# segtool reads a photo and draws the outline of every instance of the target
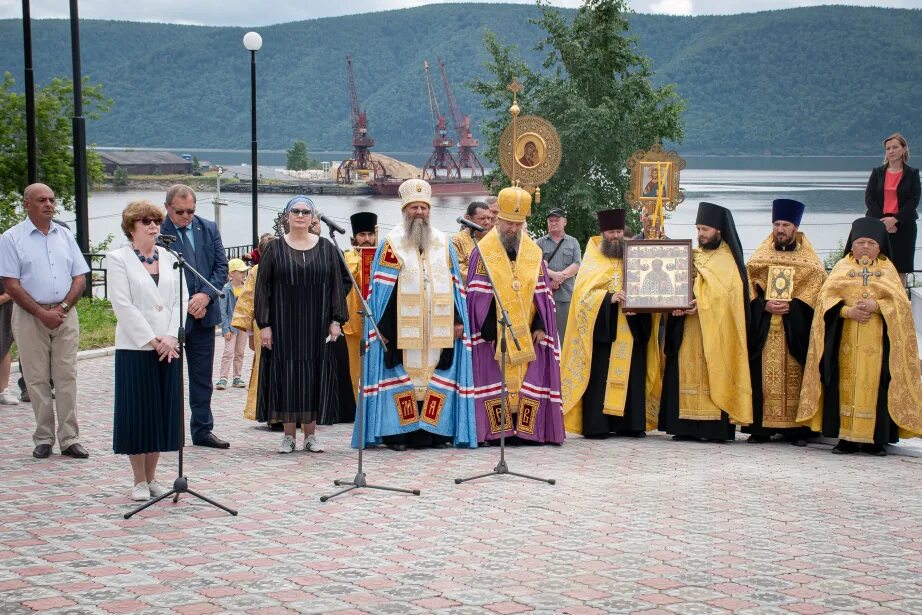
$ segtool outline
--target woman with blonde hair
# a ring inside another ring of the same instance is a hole
[[[174,268],[175,257],[155,244],[164,216],[163,209],[149,201],[132,201],[122,212],[122,230],[131,243],[106,254],[109,298],[117,320],[115,342],[115,380],[113,434],[114,453],[128,455],[133,475],[132,500],[142,501],[165,494],[168,490],[156,480],[156,471],[160,453],[179,449],[183,431],[178,387],[180,379],[177,332],[187,299],[185,288],[181,296],[178,282],[180,271]]]
[[[885,155],[883,165],[872,170],[865,193],[866,216],[881,220],[884,224],[889,237],[892,261],[900,275],[901,280],[905,283],[906,274],[914,270],[914,262],[918,214],[917,210],[920,200],[920,176],[919,169],[908,166],[910,156],[908,143],[900,133],[895,133],[883,140]]]

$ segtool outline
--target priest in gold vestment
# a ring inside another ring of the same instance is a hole
[[[546,265],[540,248],[522,229],[531,210],[531,195],[520,187],[511,187],[500,190],[498,223],[478,244],[473,253],[468,274],[467,303],[472,335],[474,392],[478,442],[495,441],[502,436],[533,442],[561,444],[565,440],[560,393],[560,358],[555,308]],[[522,349],[516,348],[511,335],[507,337],[508,356],[506,365],[507,407],[505,419],[502,412],[501,329],[498,325],[495,294],[499,295]],[[501,429],[505,420],[506,430]]]
[[[468,277],[468,269],[471,256],[478,241],[492,229],[495,223],[494,215],[487,203],[480,201],[473,201],[468,206],[464,217],[468,220],[483,228],[483,232],[479,232],[463,227],[459,232],[452,236],[451,240],[456,252],[461,278],[462,285],[466,286]]]
[[[359,212],[349,217],[353,234],[351,241],[353,248],[345,252],[344,256],[351,273],[364,293],[367,301],[370,284],[370,271],[377,245],[377,215],[370,212]],[[353,405],[359,383],[360,369],[360,344],[364,323],[363,317],[360,313],[362,306],[355,288],[352,288],[347,297],[347,304],[349,319],[342,328],[348,350],[348,362],[353,394]]]
[[[257,416],[257,403],[258,379],[261,351],[261,344],[254,344],[254,340],[258,340],[261,332],[255,322],[254,311],[254,297],[258,272],[258,261],[256,261],[251,268],[250,272],[245,281],[243,290],[238,298],[232,318],[232,326],[243,332],[247,332],[250,347],[254,352],[253,363],[248,386],[247,397],[244,412],[244,418],[261,422],[266,422],[266,417]],[[275,236],[270,233],[266,233],[261,236],[257,252],[260,254],[264,253],[270,241],[274,240]],[[281,430],[281,423],[274,426]]]
[[[897,442],[899,437],[917,437],[922,435],[922,382],[918,350],[910,303],[890,256],[889,238],[884,224],[880,220],[864,217],[855,221],[845,247],[845,255],[834,267],[819,294],[804,374],[797,419],[827,437],[840,438],[832,452],[839,454],[851,454],[859,451],[878,456],[886,455],[885,445]]]
[[[696,223],[699,246],[693,254],[696,273],[693,285],[694,298],[689,309],[674,311],[668,319],[664,346],[666,359],[663,383],[659,428],[679,440],[729,441],[735,439],[735,425],[748,425],[752,420],[752,396],[748,358],[749,288],[743,255],[732,214],[728,209],[703,201],[699,206]]]
[[[592,439],[603,439],[611,435],[645,437],[647,428],[655,428],[658,392],[651,389],[661,384],[658,337],[659,314],[627,314],[620,308],[626,294],[623,288],[623,258],[626,209],[614,209],[596,212],[601,235],[589,239],[575,285],[568,318],[568,329],[581,334],[566,337],[563,347],[561,380],[565,429]]]
[[[810,430],[796,422],[801,383],[816,299],[826,278],[825,267],[805,235],[798,230],[805,208],[803,202],[787,199],[775,199],[772,210],[772,231],[757,249],[747,264],[751,302],[751,370],[753,398],[753,423],[742,431],[749,433],[749,443],[768,442],[776,433],[795,446],[806,446],[806,439],[813,435]]]

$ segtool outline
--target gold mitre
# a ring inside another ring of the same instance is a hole
[[[431,208],[431,203],[432,189],[429,183],[421,179],[415,178],[404,181],[399,187],[398,192],[402,201],[401,210],[412,203],[422,203]]]
[[[532,196],[523,188],[516,186],[501,189],[498,195],[498,199],[499,211],[498,218],[511,222],[525,222],[531,211]]]

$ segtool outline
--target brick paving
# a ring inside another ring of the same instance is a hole
[[[233,518],[190,497],[153,507],[128,521],[130,476],[127,459],[111,454],[112,357],[80,361],[79,409],[83,441],[92,452],[91,460],[31,459],[32,412],[28,405],[0,407],[0,613],[254,613],[424,613],[467,614],[644,612],[649,613],[922,613],[922,459],[919,445],[899,445],[902,455],[837,457],[822,443],[801,450],[784,444],[748,445],[742,440],[724,445],[673,442],[659,433],[642,440],[587,441],[574,436],[561,447],[510,448],[508,458],[511,469],[558,479],[556,487],[504,476],[456,486],[451,479],[490,470],[497,460],[497,449],[410,451],[371,450],[365,455],[369,481],[423,490],[420,498],[365,490],[321,504],[318,497],[333,490],[332,479],[353,477],[356,453],[348,447],[351,425],[321,428],[326,454],[275,454],[280,436],[241,418],[245,390],[215,392],[216,434],[233,442],[230,451],[187,448],[186,471],[193,489],[241,511]],[[173,479],[176,454],[163,456],[161,479]]]

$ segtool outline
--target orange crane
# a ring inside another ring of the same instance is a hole
[[[368,134],[368,129],[366,112],[359,108],[355,82],[353,74],[351,55],[346,55],[347,65],[352,127],[353,131],[352,143],[353,149],[352,158],[342,161],[337,170],[337,183],[349,184],[359,178],[373,180],[386,174],[382,164],[373,158],[369,149],[376,143]]]
[[[433,151],[423,169],[423,179],[429,180],[438,179],[461,179],[461,174],[460,168],[451,151],[454,143],[447,135],[448,134],[446,117],[439,112],[437,100],[431,78],[428,61],[424,60],[424,70],[427,84],[431,118],[436,130],[433,140]]]
[[[461,114],[452,91],[445,67],[445,63],[442,59],[438,58],[441,75],[452,118],[453,126],[457,135],[459,149],[458,164],[461,169],[470,169],[472,178],[482,178],[484,174],[484,168],[475,151],[479,145],[479,141],[473,137],[470,128],[470,117]]]

